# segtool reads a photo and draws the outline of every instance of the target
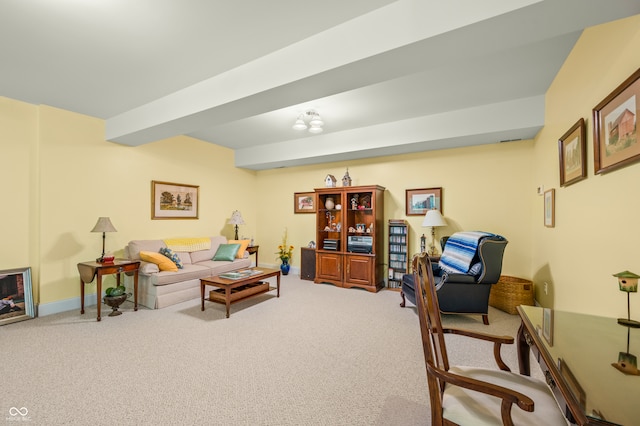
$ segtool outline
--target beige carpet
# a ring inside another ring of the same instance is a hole
[[[0,327],[2,342],[3,388],[0,403],[0,420],[20,417],[12,407],[29,410],[24,419],[35,425],[179,424],[242,425],[430,425],[426,376],[416,308],[399,308],[400,294],[389,290],[375,293],[308,282],[291,275],[283,277],[279,300],[274,291],[231,306],[231,317],[226,320],[223,305],[207,302],[202,313],[199,299],[159,310],[134,310],[128,301],[121,316],[108,318],[109,308],[103,305],[103,321],[95,322],[96,306],[89,307],[84,315],[74,311],[29,320]],[[519,322],[518,317],[490,308],[490,326],[484,326],[479,316],[445,316],[446,324],[515,336]],[[484,343],[463,344],[460,336],[447,336],[453,364],[492,366],[492,345]],[[507,363],[517,372],[515,344],[505,351]]]

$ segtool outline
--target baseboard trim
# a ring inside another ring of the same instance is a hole
[[[81,306],[80,297],[77,297],[38,305],[38,316],[45,316],[69,311],[76,310],[80,311]],[[85,295],[85,307],[92,306],[97,304],[96,293]]]
[[[37,316],[45,316],[69,311],[76,310],[80,311],[80,297],[73,298],[47,303],[37,305]],[[85,295],[85,307],[97,305],[97,298],[95,293]],[[292,267],[290,271],[290,275],[300,275],[300,268],[296,267]],[[261,265],[264,267],[275,269],[279,269],[279,265],[268,264],[270,265]]]

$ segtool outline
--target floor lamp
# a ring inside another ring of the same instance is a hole
[[[440,212],[440,211],[436,209],[432,209],[427,211],[422,224],[423,227],[431,227],[431,243],[429,251],[429,256],[436,256],[435,243],[435,228],[438,227],[447,226],[447,224]]]

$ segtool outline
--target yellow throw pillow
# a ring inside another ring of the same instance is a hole
[[[236,255],[236,258],[244,258],[245,251],[248,246],[250,242],[250,240],[229,240],[228,243],[231,244],[240,244],[240,247]]]
[[[140,251],[140,256],[141,260],[152,263],[157,264],[161,272],[162,271],[168,271],[177,272],[178,268],[176,264],[168,258],[162,254],[153,252],[145,251]]]

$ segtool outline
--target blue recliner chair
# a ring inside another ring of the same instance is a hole
[[[488,325],[488,304],[491,285],[497,283],[501,274],[503,255],[508,241],[500,235],[473,231],[475,232],[458,232],[449,237],[442,237],[441,242],[443,252],[440,261],[432,264],[440,309],[441,313],[481,314],[484,324]],[[401,292],[402,301],[400,306],[404,307],[407,299],[415,305],[416,301],[413,274],[405,274],[402,281]]]

